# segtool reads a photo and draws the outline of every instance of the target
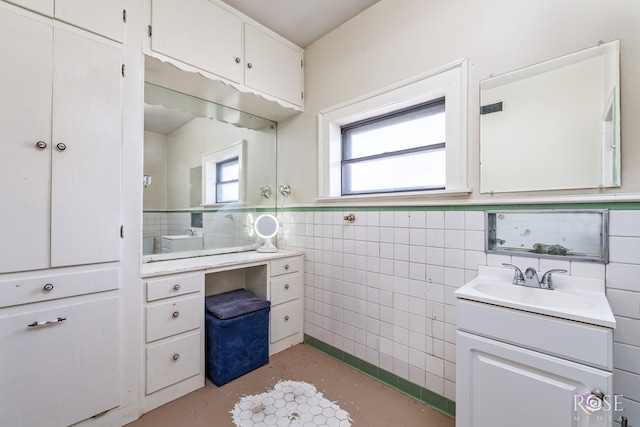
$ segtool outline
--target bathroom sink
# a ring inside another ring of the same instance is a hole
[[[513,270],[507,268],[484,266],[479,266],[477,277],[455,291],[455,296],[458,298],[541,314],[608,327],[615,327],[615,320],[605,294],[605,287],[604,280],[578,277],[559,274],[553,276],[553,289],[542,289],[513,284]]]
[[[592,309],[597,306],[594,302],[582,296],[560,291],[550,290],[521,286],[517,286],[510,283],[506,284],[500,283],[476,283],[475,290],[488,296],[499,299],[517,302],[517,303],[540,307],[547,307],[561,309]]]

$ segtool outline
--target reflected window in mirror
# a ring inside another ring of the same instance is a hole
[[[244,201],[244,193],[245,179],[243,175],[245,169],[243,164],[246,141],[240,141],[233,144],[228,148],[203,155],[202,160],[202,169],[204,172],[202,176],[202,198],[204,206],[210,206],[229,203],[239,203]]]

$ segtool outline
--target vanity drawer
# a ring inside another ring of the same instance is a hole
[[[286,258],[281,260],[276,260],[271,262],[271,271],[270,273],[271,277],[277,276],[285,274],[292,273],[299,271],[301,266],[301,257],[294,257],[290,258]]]
[[[204,309],[204,303],[200,294],[171,299],[147,306],[146,311],[146,334],[147,342],[155,341],[159,339],[194,329],[199,328],[200,324],[200,319]]]
[[[196,273],[176,275],[150,279],[146,281],[147,301],[153,301],[165,298],[177,296],[189,293],[198,292],[202,290],[204,286],[204,275],[201,271]]]
[[[146,393],[149,394],[166,387],[196,375],[200,374],[201,358],[201,339],[200,332],[196,331],[187,335],[175,338],[169,341],[147,346],[146,363]]]
[[[279,277],[270,281],[270,297],[272,305],[276,305],[285,302],[299,298],[300,292],[302,285],[302,276],[299,274],[291,274]]]
[[[119,269],[112,269],[94,270],[83,272],[67,274],[44,274],[40,276],[32,276],[0,281],[0,291],[2,295],[0,302],[0,307],[4,307],[50,300],[117,289],[119,288]]]
[[[300,304],[299,299],[276,306],[271,308],[270,323],[270,342],[273,343],[297,333],[301,330],[300,320]]]
[[[611,371],[613,367],[612,349],[613,345],[613,334],[612,329],[553,317],[500,307],[489,304],[475,302],[459,299],[457,305],[457,326],[460,330],[483,336],[595,367]]]

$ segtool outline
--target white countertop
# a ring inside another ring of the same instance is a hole
[[[186,258],[153,261],[145,263],[141,265],[141,277],[148,277],[202,270],[234,268],[250,265],[264,263],[276,259],[302,255],[302,252],[294,251],[279,250],[274,253],[259,253],[254,250],[253,251],[197,256]]]

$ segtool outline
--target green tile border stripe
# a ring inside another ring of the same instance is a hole
[[[279,207],[275,210],[279,212],[306,212],[359,211],[474,211],[497,210],[545,210],[598,209],[621,210],[640,210],[640,202],[604,202],[600,203],[569,203],[527,204],[517,203],[513,204],[483,205],[398,205],[391,206],[385,205],[369,205],[365,206],[351,205],[313,206],[305,206]]]
[[[451,418],[455,418],[455,402],[429,390],[400,377],[392,373],[377,367],[372,364],[336,348],[324,342],[305,334],[304,339],[305,344],[318,350],[365,374],[374,379],[389,386],[410,397],[429,406]]]

